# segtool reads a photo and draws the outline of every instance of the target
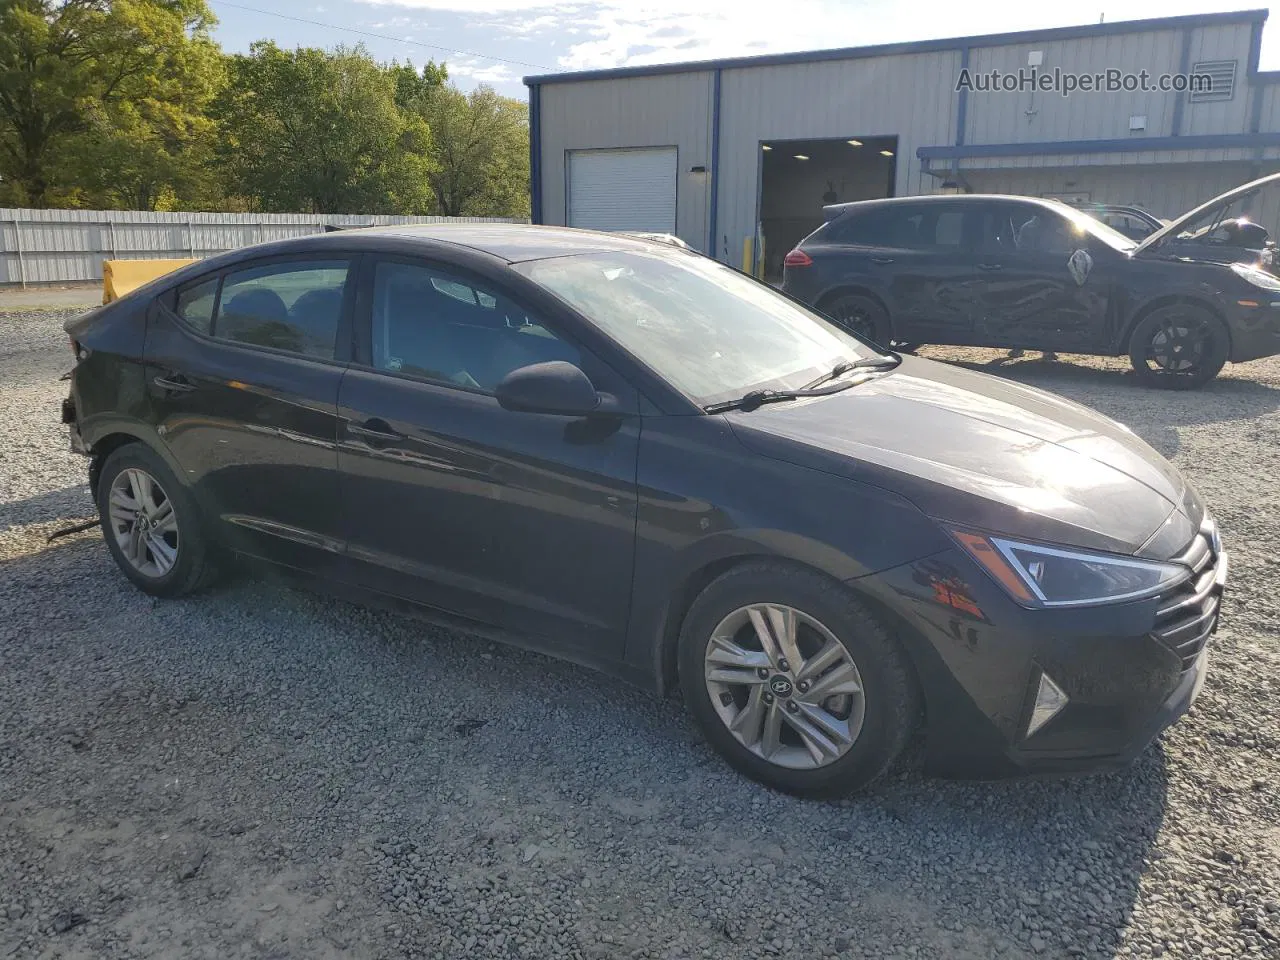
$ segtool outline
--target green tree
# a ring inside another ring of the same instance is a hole
[[[0,175],[9,185],[13,200],[38,207],[81,202],[94,193],[136,203],[172,190],[183,178],[174,167],[193,137],[207,131],[202,109],[218,83],[221,57],[208,32],[215,19],[203,0],[0,0]],[[140,145],[141,156],[128,156],[130,164],[120,168],[129,140]]]
[[[223,124],[219,155],[236,189],[262,210],[343,213],[417,212],[429,202],[426,189],[430,132],[422,117],[403,114],[396,106],[397,81],[392,71],[380,67],[361,47],[325,51],[306,47],[287,52],[268,40],[254,44],[249,54],[230,58],[230,81],[214,112]]]
[[[428,176],[439,213],[451,216],[529,216],[528,108],[523,102],[500,96],[489,86],[482,86],[466,95],[454,87],[443,87],[430,91],[414,105],[432,131],[430,155],[433,169]]]

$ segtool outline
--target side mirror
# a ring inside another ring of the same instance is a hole
[[[505,376],[495,389],[496,399],[503,408],[511,411],[581,417],[596,412],[600,408],[602,399],[584,372],[574,364],[563,361],[549,361],[517,368]]]

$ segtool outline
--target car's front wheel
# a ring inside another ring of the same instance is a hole
[[[802,796],[837,796],[867,787],[886,772],[907,743],[920,709],[912,671],[894,637],[848,589],[812,572],[773,562],[752,562],[734,568],[713,581],[692,603],[680,635],[680,676],[683,693],[694,718],[712,746],[737,770],[771,787]]]
[[[96,493],[104,537],[112,556],[126,576],[144,591],[157,596],[174,597],[191,592],[213,580],[214,570],[194,500],[158,454],[139,443],[129,443],[108,455],[99,475]]]
[[[1229,357],[1229,342],[1227,330],[1220,320],[1209,311],[1193,304],[1175,303],[1152,311],[1137,324],[1130,339],[1130,360],[1139,378],[1148,385],[1170,389],[1191,389],[1199,387],[1216,377]]]

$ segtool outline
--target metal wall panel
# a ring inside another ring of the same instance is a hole
[[[972,171],[965,176],[976,192],[1039,196],[1050,193],[1088,193],[1091,201],[1139,206],[1161,218],[1172,218],[1250,178],[1253,164],[1242,161],[1231,163],[1170,165],[1163,167],[1158,176],[1152,176],[1150,169],[1139,165],[1100,167],[1086,169],[1019,169]],[[1264,173],[1280,169],[1280,163],[1272,161]]]
[[[932,190],[932,178],[922,173],[914,151],[920,145],[952,142],[954,135],[955,97],[954,86],[960,63],[959,51],[943,51],[925,54],[724,70],[722,80],[719,208],[717,245],[720,258],[734,264],[740,260],[743,240],[755,233],[761,141],[799,139],[898,136],[895,190],[900,196]]]
[[[1145,135],[1171,135],[1177,94],[1153,92],[1075,92],[1065,97],[1056,92],[970,92],[968,143],[1014,143],[1130,137],[1129,117],[1136,114],[1148,117]],[[1122,35],[1106,35],[1089,39],[1047,43],[1042,42],[974,49],[969,60],[975,75],[996,70],[1011,75],[1027,69],[1030,52],[1042,52],[1041,71],[1051,72],[1056,68],[1078,74],[1105,73],[1109,68],[1135,72],[1146,69],[1154,76],[1178,72],[1183,38],[1181,31],[1167,31]]]
[[[547,224],[565,225],[566,212],[566,152],[577,149],[675,146],[677,153],[677,236],[700,251],[707,245],[710,175],[690,173],[693,166],[711,167],[712,71],[662,76],[546,85],[540,88],[542,219]]]
[[[155,259],[204,257],[257,243],[322,232],[325,225],[354,226],[451,222],[512,222],[503,218],[474,218],[284,214],[160,213],[130,211],[39,210],[0,208],[0,284],[31,284],[101,280],[104,259]]]
[[[1248,129],[1249,117],[1248,113],[1249,87],[1247,76],[1247,53],[1249,49],[1251,33],[1248,23],[1201,28],[1193,32],[1190,61],[1192,67],[1198,61],[1238,60],[1233,97],[1226,101],[1186,102],[1182,134],[1187,135],[1242,132]]]

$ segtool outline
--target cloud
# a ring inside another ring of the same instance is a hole
[[[448,61],[448,70],[451,76],[465,78],[477,84],[498,84],[512,82],[517,78],[509,66],[502,64],[491,64],[482,62],[473,57]]]
[[[544,43],[554,36],[561,70],[589,69],[926,39],[1059,26],[1078,21],[1076,14],[1059,6],[999,0],[983,5],[954,4],[953,0],[920,0],[906,12],[899,0],[789,0],[782,6],[775,0],[702,0],[694,5],[685,0],[596,0],[556,5],[544,0],[360,0],[371,5],[456,13],[472,18],[468,26],[484,26],[503,38],[539,35]],[[1157,7],[1152,0],[1109,0],[1108,21],[1238,8],[1239,0],[1164,0]]]

